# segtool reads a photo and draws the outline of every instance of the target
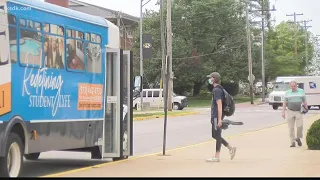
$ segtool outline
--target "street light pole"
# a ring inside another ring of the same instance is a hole
[[[144,6],[150,2],[152,0],[149,0],[145,3],[143,5],[143,1],[145,0],[141,0],[140,3],[140,75],[142,78],[142,86],[140,94],[140,106],[142,111],[143,107],[143,78],[144,80],[143,76],[144,72],[143,74],[143,36],[142,38],[143,34],[143,29],[142,31],[143,25],[142,27],[143,23],[143,6]]]

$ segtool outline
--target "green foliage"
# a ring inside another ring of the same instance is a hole
[[[173,55],[172,68],[175,76],[174,83],[174,91],[179,94],[191,93],[195,96],[199,95],[202,90],[206,90],[206,75],[214,71],[218,71],[221,74],[223,83],[227,84],[231,82],[237,85],[240,81],[247,82],[248,70],[247,40],[245,14],[245,5],[242,1],[234,0],[217,0],[213,1],[203,0],[175,0],[172,9]],[[264,16],[267,23],[265,35],[265,65],[266,79],[271,80],[278,76],[304,75],[306,62],[305,51],[305,36],[308,32],[288,22],[283,22],[274,28],[270,25],[270,13],[266,13]],[[147,10],[144,14],[143,25],[143,33],[153,35],[153,59],[144,59],[143,63],[144,67],[144,83],[149,83],[156,84],[160,82],[162,61],[161,56],[160,12],[152,11]],[[261,79],[261,36],[261,23],[256,26],[251,25],[251,29],[253,34],[252,48],[253,72],[256,80]],[[135,35],[134,46],[134,73],[139,74],[140,65],[139,60],[139,31],[137,30]],[[262,7],[262,1],[250,2],[251,9],[258,9]],[[297,56],[294,56],[294,37],[297,37],[298,51]],[[309,55],[314,54],[313,45],[308,38]],[[263,9],[270,9],[269,0],[264,0]],[[250,15],[257,18],[261,17],[261,12],[257,11]],[[235,96],[240,88],[237,86],[229,88],[235,88],[231,94]],[[164,20],[166,20],[166,10],[164,5]]]
[[[237,83],[223,83],[221,84],[228,93],[232,96],[236,96],[239,92],[239,84]]]
[[[311,125],[311,126],[307,133],[306,139],[308,147],[311,150],[320,150],[320,119],[316,121]]]
[[[305,75],[306,73],[305,71],[306,61],[305,57],[306,53],[305,49],[306,43],[305,44],[306,36],[307,32],[300,27],[296,27],[293,23],[289,22],[282,22],[276,27],[274,31],[270,31],[268,35],[269,39],[266,50],[267,52],[267,59],[269,59],[267,74],[269,74],[269,77],[273,79],[277,76]],[[313,45],[308,38],[308,54],[311,55],[313,54]],[[297,40],[297,56],[294,55],[294,48],[295,36]]]

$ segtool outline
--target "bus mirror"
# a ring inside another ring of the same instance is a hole
[[[134,90],[140,92],[142,91],[142,76],[135,76],[134,81]]]

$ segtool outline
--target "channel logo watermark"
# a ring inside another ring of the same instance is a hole
[[[28,11],[32,10],[31,7],[21,7],[15,6],[11,6],[6,8],[8,9],[6,10],[11,11]]]

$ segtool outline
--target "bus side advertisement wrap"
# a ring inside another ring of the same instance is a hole
[[[6,114],[7,113],[11,111],[11,82],[10,82],[0,85],[0,115]]]
[[[79,83],[78,86],[78,110],[102,110],[103,106],[102,107],[103,97],[103,85],[101,84],[93,84]]]

